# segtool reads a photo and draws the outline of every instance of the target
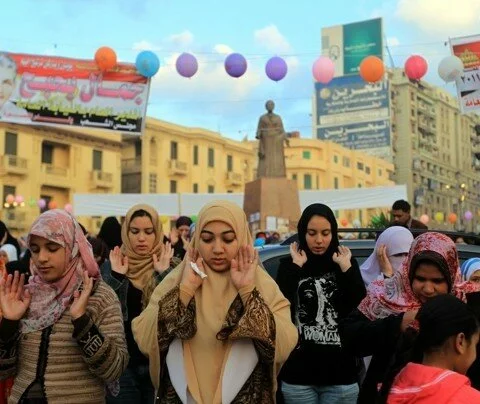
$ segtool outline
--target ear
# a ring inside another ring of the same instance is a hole
[[[455,350],[457,353],[461,355],[465,353],[468,347],[468,342],[466,338],[464,333],[460,333],[455,336]]]

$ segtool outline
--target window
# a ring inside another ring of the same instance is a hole
[[[42,154],[41,158],[42,163],[51,164],[52,164],[53,160],[53,145],[51,144],[46,143],[42,143]]]
[[[338,177],[334,177],[334,189],[338,189],[339,187],[339,182]]]
[[[304,189],[308,190],[312,189],[312,176],[309,174],[304,174]]]
[[[40,195],[40,198],[44,200],[45,202],[45,207],[40,209],[41,214],[42,213],[49,210],[49,206],[50,202],[53,198],[49,195]]]
[[[152,193],[157,193],[157,174],[155,173],[150,173],[149,176],[149,192]]]
[[[193,193],[198,193],[199,191],[198,183],[194,183],[193,186]]]
[[[141,157],[142,153],[142,145],[141,140],[137,140],[134,145],[135,145],[135,157]]]
[[[297,174],[292,174],[292,180],[295,180],[296,182],[297,178]]]
[[[358,188],[362,188],[362,184],[360,183],[358,183],[357,186]]]
[[[214,186],[210,185],[208,185],[208,193],[214,193]]]
[[[227,190],[227,193],[233,193],[233,190]]]
[[[16,187],[14,186],[4,185],[3,188],[3,197],[2,204],[5,203],[6,203],[6,196],[10,194],[13,195],[17,194],[16,193]]]
[[[213,148],[209,148],[208,151],[208,167],[214,168],[214,156],[214,150]]]
[[[308,150],[304,150],[302,154],[303,159],[310,159],[311,157],[311,152]]]
[[[343,157],[343,166],[347,168],[351,167],[350,166],[350,158],[346,157]]]
[[[178,158],[178,143],[174,141],[173,140],[170,144],[170,159],[173,160],[177,160]]]
[[[199,163],[199,149],[198,145],[194,145],[193,150],[193,165],[198,165]]]
[[[175,180],[170,180],[170,193],[174,194],[177,193],[177,181]]]
[[[5,141],[5,154],[8,155],[17,155],[17,134],[12,132],[8,132],[4,133],[6,134]]]
[[[101,171],[102,169],[102,151],[98,150],[93,150],[93,167],[92,165],[93,170],[97,170]]]
[[[357,169],[363,171],[364,169],[364,164],[361,162],[357,162]]]
[[[366,166],[365,169],[366,174],[368,174],[368,176],[371,172],[371,171],[370,167]]]
[[[333,155],[333,161],[336,165],[337,164],[339,159],[338,156],[339,155]]]
[[[378,169],[378,175],[380,178],[383,174],[382,169]]]
[[[233,170],[233,156],[231,155],[227,155],[227,170],[228,172],[232,172]]]

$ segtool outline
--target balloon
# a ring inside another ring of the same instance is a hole
[[[160,221],[161,219],[162,224],[164,224],[168,223],[169,219],[169,217],[167,216],[162,216],[164,215],[160,216]]]
[[[247,69],[247,62],[244,56],[238,53],[233,53],[228,55],[226,59],[224,64],[226,72],[232,77],[237,78],[241,77],[245,73]]]
[[[276,56],[268,60],[265,68],[266,74],[271,80],[275,81],[279,81],[283,79],[286,75],[288,71],[288,67],[284,59]]]
[[[420,216],[420,220],[424,225],[425,223],[425,225],[429,223],[429,219],[430,220],[428,215],[426,214],[424,214]]]
[[[15,198],[15,202],[19,204],[23,203],[24,201],[24,197],[21,195],[17,195]]]
[[[177,58],[176,65],[176,69],[179,74],[183,77],[190,78],[196,74],[198,70],[198,63],[196,58],[194,55],[187,53],[183,53]]]
[[[197,221],[197,216],[195,215],[193,215],[189,218],[193,221],[192,222],[196,223]]]
[[[45,208],[47,204],[45,200],[45,199],[42,198],[37,201],[37,206],[41,209],[45,209]]]
[[[8,194],[5,199],[6,203],[11,204],[15,201],[15,196],[11,194]]]
[[[472,220],[473,218],[473,213],[470,211],[466,211],[464,215],[464,218],[468,221]]]
[[[56,209],[57,207],[57,203],[55,201],[51,200],[48,204],[48,209]]]
[[[333,79],[335,71],[335,66],[333,61],[329,58],[325,56],[320,56],[314,63],[312,67],[312,73],[316,81],[325,84],[327,84]]]
[[[146,50],[141,52],[137,55],[135,65],[137,69],[140,74],[146,77],[151,77],[155,75],[158,71],[160,66],[160,62],[156,54],[151,51]]]
[[[438,74],[445,82],[449,82],[454,81],[462,74],[464,67],[462,60],[456,56],[452,55],[446,57],[442,59],[438,67]]]
[[[341,219],[340,224],[344,227],[346,227],[348,224],[348,220],[346,219]]]
[[[73,206],[69,203],[68,203],[64,206],[64,210],[69,213],[73,213]]]
[[[372,83],[382,80],[384,75],[385,69],[383,61],[379,58],[375,56],[366,56],[362,61],[360,65],[360,76],[366,81]]]
[[[442,212],[436,212],[434,217],[437,222],[443,222],[444,220],[444,213]]]
[[[448,215],[448,219],[449,223],[454,224],[457,220],[457,215],[455,213],[451,213]]]
[[[412,80],[420,80],[427,73],[428,67],[427,61],[422,56],[418,55],[411,55],[406,61],[404,67],[405,73],[408,78]]]
[[[32,199],[31,197],[28,203],[30,207],[34,207],[37,203],[35,199],[35,198],[32,197]]]
[[[117,62],[117,57],[115,52],[112,48],[104,46],[98,49],[95,54],[95,59],[96,63],[100,70],[104,71],[112,69],[116,66]]]

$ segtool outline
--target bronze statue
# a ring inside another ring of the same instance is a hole
[[[259,159],[257,173],[257,178],[266,177],[286,177],[284,146],[284,141],[289,147],[289,142],[283,126],[281,117],[273,112],[275,105],[272,100],[268,100],[265,105],[268,112],[260,117],[258,124],[256,136],[259,141],[258,155]]]

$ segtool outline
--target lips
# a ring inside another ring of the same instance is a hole
[[[223,258],[219,259],[221,258],[214,258],[213,260],[212,258],[212,263],[217,264],[215,265],[220,265],[225,263],[226,261],[227,260]]]

